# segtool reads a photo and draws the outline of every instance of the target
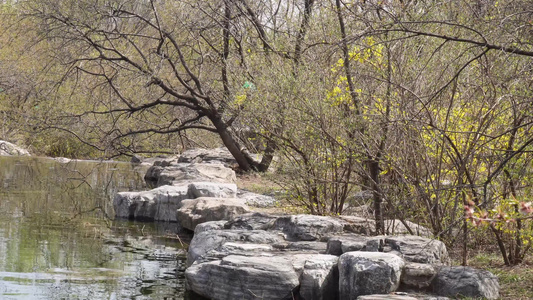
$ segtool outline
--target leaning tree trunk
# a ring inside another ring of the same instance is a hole
[[[228,129],[227,125],[223,121],[220,115],[216,114],[216,115],[209,117],[209,118],[216,129],[218,134],[220,137],[223,143],[235,159],[237,163],[242,170],[246,172],[251,171],[253,167],[248,160],[244,154],[241,150],[237,141],[233,138]]]

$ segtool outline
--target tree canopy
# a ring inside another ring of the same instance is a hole
[[[519,263],[532,244],[531,191],[532,164],[533,4],[529,1],[436,1],[260,0],[158,1],[108,0],[29,0],[4,2],[0,50],[0,107],[4,115],[4,138],[27,138],[29,143],[37,143],[23,133],[54,129],[66,132],[85,147],[104,152],[107,156],[148,152],[174,152],[218,137],[244,171],[268,169],[274,155],[281,157],[276,177],[286,189],[288,199],[316,214],[340,214],[360,204],[371,204],[379,232],[386,232],[383,218],[411,219],[430,227],[436,236],[452,244],[460,239],[466,244],[472,228],[489,229],[508,264]],[[262,153],[262,161],[254,160],[251,153]],[[369,195],[367,200],[359,200],[361,194]]]

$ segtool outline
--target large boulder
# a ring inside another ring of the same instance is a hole
[[[145,181],[152,186],[156,186],[180,184],[195,181],[203,181],[223,183],[234,183],[236,180],[235,172],[231,169],[226,167],[222,164],[218,163],[180,163],[170,162],[157,164],[156,163],[148,169],[145,175]]]
[[[342,220],[332,217],[309,215],[273,215],[261,213],[253,213],[240,216],[232,220],[225,225],[226,229],[268,230],[278,230],[283,232],[289,240],[298,241],[316,241],[324,237],[334,234],[339,234],[343,232],[344,224]]]
[[[404,266],[404,261],[399,257],[393,254],[374,252],[347,252],[340,256],[338,264],[339,272],[339,295],[340,299],[355,300],[361,295],[386,294],[393,292],[399,287],[402,270]]]
[[[20,147],[16,145],[6,141],[0,140],[0,156],[29,156],[30,154],[27,150]]]
[[[380,236],[374,237],[368,237],[359,235],[351,234],[342,234],[344,235],[334,236],[330,237],[327,242],[327,249],[325,253],[339,256],[347,252],[357,251],[361,251],[374,252],[379,251],[379,243],[383,240]]]
[[[121,218],[155,221],[165,221],[176,222],[176,211],[180,202],[188,197],[188,186],[163,186],[149,191],[133,192],[123,192],[117,193],[114,197],[113,204],[116,217]]]
[[[395,254],[401,257],[405,260],[409,262],[440,265],[449,263],[449,257],[445,245],[439,241],[422,237],[409,235],[393,236],[376,236],[370,237],[359,235],[346,234],[342,235],[330,237],[328,241],[327,254],[340,255],[345,252],[354,251],[382,252]]]
[[[217,259],[232,254],[236,254],[228,251],[228,247],[223,246],[228,242],[237,242],[245,244],[260,244],[256,252],[261,252],[266,249],[261,245],[270,245],[284,242],[284,237],[278,233],[280,232],[274,232],[259,230],[207,230],[194,235],[189,247],[187,255],[187,264],[190,265],[197,261],[205,261]],[[249,248],[245,250],[252,252]]]
[[[245,299],[294,299],[296,289],[299,285],[298,275],[288,260],[283,257],[271,257],[267,259],[263,257],[252,257],[231,255],[219,260],[197,264],[188,268],[185,273],[187,287],[196,293],[210,299],[224,300]]]
[[[436,267],[430,264],[414,263],[407,262],[404,268],[401,280],[402,286],[411,289],[425,290],[430,286],[434,278],[437,273]]]
[[[338,256],[320,254],[309,258],[305,262],[300,279],[300,295],[303,300],[333,300],[338,299],[338,286],[339,278],[337,262],[338,264]]]
[[[257,230],[269,230],[274,229],[274,225],[277,220],[282,216],[278,215],[274,215],[262,213],[255,212],[253,213],[245,214],[237,217],[230,221],[225,224],[224,228],[227,229]]]
[[[326,243],[318,241],[295,241],[293,242],[289,241],[285,241],[284,243],[278,243],[273,245],[274,248],[283,251],[298,252],[317,253],[315,254],[322,253],[326,253],[327,245]]]
[[[214,230],[220,230],[224,229],[224,225],[228,222],[224,220],[219,220],[221,221],[208,221],[197,225],[194,230],[194,234],[196,235],[202,232]]]
[[[241,199],[233,198],[216,198],[203,197],[191,200],[182,200],[176,213],[176,219],[181,223],[182,227],[194,231],[197,225],[206,222],[212,221],[229,220],[238,215],[244,214],[250,211]]]
[[[372,219],[355,216],[340,216],[340,218],[344,223],[344,231],[359,234],[367,235],[371,235],[375,234],[375,221]]]
[[[196,148],[185,151],[179,156],[178,161],[180,163],[221,163],[229,167],[237,165],[237,162],[228,149],[224,147],[219,147],[221,148],[210,149]]]
[[[435,264],[445,264],[449,262],[449,256],[445,245],[440,241],[417,236],[407,235],[402,236],[393,236],[384,238],[386,247],[385,252],[389,251],[397,254],[407,261],[416,263]]]
[[[439,295],[449,297],[465,297],[474,298],[495,299],[499,299],[499,287],[498,278],[490,272],[469,267],[442,267],[438,272],[433,282],[432,281],[433,292]]]
[[[231,183],[204,182],[194,182],[188,185],[190,197],[193,198],[207,197],[228,198],[235,198],[237,193],[237,187],[235,184]],[[239,201],[243,203],[245,201]]]
[[[293,215],[280,217],[274,222],[274,228],[282,231],[287,235],[288,239],[303,241],[309,241],[318,240],[322,237],[333,234],[338,234],[343,232],[343,222],[333,217],[310,215]]]

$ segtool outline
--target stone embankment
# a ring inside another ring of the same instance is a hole
[[[330,217],[307,215],[285,215],[254,212],[254,207],[267,207],[276,205],[276,201],[271,197],[240,190],[235,185],[235,173],[229,167],[233,162],[230,155],[222,149],[188,151],[178,158],[155,161],[144,178],[156,188],[150,191],[118,193],[114,199],[116,217],[177,222],[195,233],[188,250],[186,277],[187,288],[202,296],[212,299],[367,299],[441,299],[463,297],[497,299],[499,295],[498,279],[489,272],[470,268],[449,266],[450,262],[446,248],[442,242],[429,238],[429,230],[415,224],[391,220],[386,222],[390,235],[375,236],[373,220],[356,216]],[[407,234],[406,223],[417,235]]]
[[[6,141],[0,140],[0,156],[29,156],[30,154],[27,150],[20,147],[16,145]]]

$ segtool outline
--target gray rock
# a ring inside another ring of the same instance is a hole
[[[73,160],[68,158],[62,157],[56,157],[52,159],[58,162],[58,163],[65,164],[69,163]]]
[[[375,234],[375,221],[372,219],[354,216],[340,216],[340,218],[344,223],[344,231],[358,234],[371,235]]]
[[[274,229],[274,225],[278,218],[282,217],[281,216],[262,213],[249,213],[236,217],[232,220],[226,223],[224,227],[226,229],[232,229],[255,230],[270,230]]]
[[[236,181],[236,177],[235,173],[232,169],[228,168],[221,164],[211,163],[212,164],[198,163],[175,163],[171,161],[164,161],[166,162],[159,165],[154,165],[148,169],[144,178],[147,183],[154,186],[181,184],[189,183],[193,181],[203,181],[223,183],[233,183]]]
[[[414,293],[398,292],[388,294],[380,294],[360,296],[356,299],[361,300],[390,300],[388,299],[397,300],[450,300],[449,298],[443,297],[434,296],[421,293]]]
[[[169,156],[171,157],[165,156],[161,156],[157,157],[152,159],[151,158],[143,160],[149,162],[151,161],[153,166],[166,167],[173,165],[178,163],[178,160],[179,156]]]
[[[269,244],[253,243],[249,243],[237,241],[233,242],[228,241],[221,244],[222,245],[205,253],[201,258],[197,259],[195,263],[202,263],[208,261],[220,260],[230,255],[247,256],[263,257],[267,260],[271,258],[271,257],[280,256],[285,253],[276,252],[273,247]]]
[[[401,281],[404,287],[412,289],[419,289],[417,290],[426,289],[431,285],[432,281],[437,273],[436,268],[432,265],[428,264],[414,263],[406,263],[402,276]]]
[[[217,252],[217,257],[224,255],[222,252],[223,246],[226,242],[233,242],[238,241],[242,243],[257,244],[270,244],[268,245],[284,242],[283,236],[278,232],[271,232],[259,230],[213,230],[209,231],[206,231],[195,234],[189,246],[189,249],[187,255],[187,264],[190,265],[197,261],[203,261],[213,259],[209,254],[210,253]],[[229,255],[229,253],[224,254]]]
[[[314,259],[318,254],[308,253],[304,252],[300,253],[295,253],[279,252],[277,253],[273,253],[276,255],[285,257],[288,261],[290,261],[294,269],[298,275],[299,276],[301,276],[304,270],[305,265],[307,261]]]
[[[313,241],[302,241],[298,242],[287,242],[275,244],[272,246],[276,249],[286,251],[306,252],[313,253],[326,253],[327,244],[323,242]]]
[[[360,296],[356,299],[359,300],[418,300],[419,298],[414,297],[406,295],[388,294],[377,294],[375,295],[370,295]]]
[[[6,141],[0,140],[0,156],[29,156],[30,154],[27,150],[20,147],[16,145]]]
[[[234,170],[225,166],[221,164],[215,163],[211,163],[209,164],[194,164],[192,165],[197,171],[200,177],[201,178],[205,178],[209,181],[213,182],[230,183],[236,183],[236,175]]]
[[[300,296],[305,300],[333,300],[338,299],[338,286],[339,278],[337,262],[339,257],[330,255],[317,255],[307,259],[304,265],[302,274],[300,276]]]
[[[383,251],[384,237],[382,236],[369,237],[360,235],[350,234],[346,234],[338,236],[334,236],[328,239],[327,244],[327,248],[326,253],[339,256],[346,252],[359,251],[374,252]]]
[[[206,197],[229,198],[235,198],[237,193],[237,187],[234,183],[203,182],[194,182],[188,185],[189,191],[189,195],[193,198]],[[245,201],[240,201],[243,203]]]
[[[237,197],[245,200],[246,204],[251,206],[264,208],[269,207],[273,207],[277,205],[279,203],[273,197],[259,194],[243,190],[238,190]]]
[[[340,256],[338,264],[339,270],[339,295],[340,299],[347,299],[354,300],[361,295],[386,294],[393,292],[399,287],[402,270],[404,266],[404,261],[399,257],[393,254],[373,252],[347,252]]]
[[[177,222],[176,211],[180,202],[188,197],[188,186],[163,186],[149,191],[133,192],[121,192],[116,194],[113,201],[113,205],[116,217],[121,218],[144,220],[151,220]]]
[[[440,241],[417,236],[407,235],[403,236],[394,236],[385,238],[385,245],[391,249],[385,249],[385,252],[391,252],[396,253],[405,260],[410,262],[430,264],[445,264],[449,262],[449,256],[445,245]]]
[[[179,156],[178,161],[180,163],[221,163],[229,167],[236,166],[237,162],[227,148],[223,147],[212,149],[205,149],[201,148],[191,149],[184,152]]]
[[[346,235],[334,236],[328,239],[328,245],[326,253],[334,255],[340,255],[345,252],[354,251],[382,252],[395,254],[401,257],[405,260],[409,262],[440,265],[449,263],[449,257],[445,245],[439,241],[422,237],[409,235],[397,236],[375,236],[371,237],[345,234]]]
[[[136,155],[132,155],[130,161],[133,164],[141,164],[143,160],[144,159],[140,156]]]
[[[224,225],[228,222],[224,220],[220,220],[222,221],[211,221],[202,223],[197,225],[194,230],[194,235],[198,234],[202,232],[214,230],[220,230],[224,229]]]
[[[499,287],[498,278],[490,272],[482,270],[478,270],[470,267],[442,267],[438,272],[432,284],[433,292],[439,295],[449,297],[469,297],[474,298],[497,299],[499,298]]]
[[[147,171],[144,177],[145,181],[151,186],[156,187],[160,177],[161,173],[166,168],[172,165],[177,165],[177,157],[157,157],[155,158],[147,158],[142,161],[142,165],[148,165],[151,167]],[[160,185],[165,185],[164,183]]]
[[[212,221],[229,220],[238,215],[250,212],[249,208],[244,203],[241,199],[235,198],[216,198],[203,197],[191,200],[184,200],[180,202],[179,207],[176,212],[176,218],[180,223],[182,227],[194,231],[197,225],[206,222]]]
[[[226,257],[221,260],[197,264],[188,268],[185,273],[188,288],[198,294],[211,299],[229,300],[240,299],[293,299],[295,290],[299,285],[298,276],[288,260],[282,257],[273,257],[266,259],[263,257],[256,257],[236,256],[232,255]]]
[[[267,252],[271,252],[275,249],[269,244],[261,244],[257,243],[249,244],[251,243],[233,242],[225,242],[221,247],[219,252],[224,253],[227,255],[232,255],[237,254],[245,256],[250,256],[250,252],[260,253]],[[267,253],[266,256],[270,256]]]
[[[301,241],[309,241],[318,240],[322,237],[328,235],[342,233],[343,229],[343,225],[342,221],[332,217],[309,215],[292,215],[290,216],[279,217],[274,224],[274,228],[278,229],[284,232],[290,240],[291,239]]]

